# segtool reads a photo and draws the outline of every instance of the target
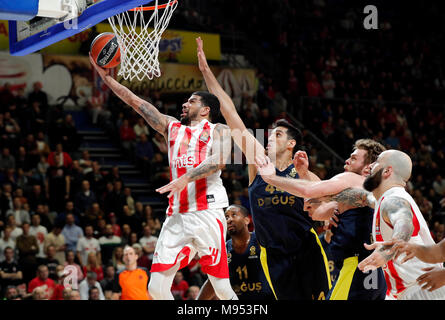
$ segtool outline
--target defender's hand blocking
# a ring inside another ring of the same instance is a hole
[[[200,37],[196,38],[197,45],[197,49],[198,63],[199,69],[202,73],[203,72],[210,68],[209,67],[207,61],[203,48],[203,42],[201,38]]]
[[[255,164],[258,171],[258,172],[267,183],[270,178],[271,178],[276,175],[275,167],[273,163],[271,162],[269,157],[265,156],[258,156],[256,157],[255,158]]]
[[[186,187],[189,182],[188,177],[184,175],[172,181],[168,184],[160,188],[159,188],[155,190],[161,194],[168,192],[170,193],[166,197],[171,198],[175,193],[179,193],[180,192]]]
[[[294,166],[296,170],[299,174],[307,172],[309,167],[309,160],[306,152],[304,151],[297,151],[294,156],[293,161]]]

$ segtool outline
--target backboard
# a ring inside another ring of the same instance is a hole
[[[9,16],[9,33],[10,55],[22,56],[29,54],[88,29],[106,19],[120,13],[142,5],[148,4],[154,0],[41,0],[19,0],[24,5],[21,7],[17,6],[16,1],[13,10],[7,3],[12,1],[0,1],[0,15]],[[50,16],[57,16],[51,10],[47,10],[41,15],[37,16],[37,10],[42,13],[42,3],[46,4],[47,7],[56,3],[63,5],[75,4],[82,3],[83,8],[77,12],[78,6],[72,6],[73,10],[68,9],[70,15],[64,15],[72,18],[65,20],[59,17],[55,18]]]

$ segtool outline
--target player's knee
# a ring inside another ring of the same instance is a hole
[[[231,287],[229,279],[226,279],[216,278],[209,275],[209,278],[216,294],[220,300],[238,300],[237,296]]]

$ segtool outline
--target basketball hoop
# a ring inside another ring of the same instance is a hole
[[[158,5],[158,0],[155,0],[155,5],[147,7],[141,6],[108,18],[119,44],[121,53],[121,63],[118,75],[122,76],[125,80],[132,80],[135,78],[141,81],[145,78],[152,79],[161,75],[158,57],[159,53],[159,44],[163,33],[167,27],[172,15],[178,4],[178,0],[168,0],[168,3]],[[149,19],[144,18],[144,12],[148,12],[153,11]],[[158,10],[163,10],[162,15]],[[150,32],[149,28],[154,28]]]

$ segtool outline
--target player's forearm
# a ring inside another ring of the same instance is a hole
[[[203,161],[200,165],[194,168],[186,173],[187,181],[190,182],[198,180],[206,177],[216,172],[224,167],[226,165],[223,163],[221,163],[219,155],[212,155],[212,156]]]
[[[311,181],[293,179],[274,175],[272,176],[263,176],[263,180],[276,187],[299,197],[308,198],[312,197],[307,191]],[[314,198],[318,198],[315,195]]]
[[[420,260],[427,263],[441,263],[445,262],[445,254],[439,243],[439,244],[434,245],[430,246],[414,245],[413,243],[415,254],[415,256]]]
[[[410,239],[413,231],[413,227],[412,220],[406,219],[400,219],[394,224],[393,228],[393,232],[392,239],[397,240],[402,240],[408,242]],[[388,246],[382,246],[379,250],[382,255],[385,259],[387,261],[393,259],[396,254],[396,252],[390,253],[388,253],[388,249],[392,248],[392,245]]]
[[[128,105],[129,105],[136,109],[144,101],[137,96],[127,88],[114,79],[111,75],[106,75],[103,79],[104,81],[111,90],[123,101]]]
[[[304,171],[297,171],[298,174],[300,179],[304,180],[313,181],[321,181],[321,180],[317,175],[312,172],[308,170]]]

